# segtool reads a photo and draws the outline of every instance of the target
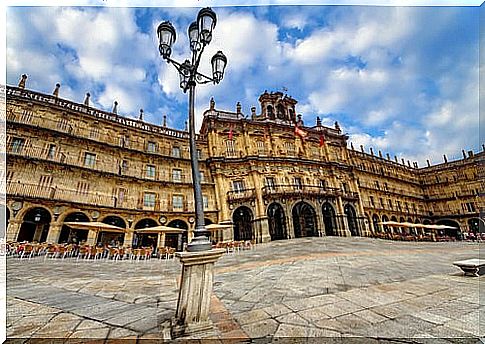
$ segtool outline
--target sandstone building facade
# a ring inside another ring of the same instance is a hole
[[[448,234],[455,235],[460,231],[479,231],[483,224],[482,210],[483,173],[481,169],[485,153],[463,152],[463,159],[422,168],[386,155],[348,147],[348,137],[342,133],[337,123],[334,127],[323,126],[318,119],[314,126],[305,126],[297,114],[296,100],[279,92],[271,93],[266,92],[259,97],[261,109],[251,108],[251,115],[244,115],[239,104],[234,112],[217,110],[213,99],[204,115],[203,123],[197,140],[198,145],[206,223],[229,224],[228,228],[213,233],[213,240],[254,240],[259,242],[308,236],[367,236],[390,229],[380,223],[389,221],[445,224],[457,228]],[[89,95],[82,105],[58,97],[58,86],[52,96],[28,90],[21,84],[17,87],[7,86],[6,118],[7,136],[6,142],[7,168],[5,173],[6,185],[7,241],[65,242],[75,240],[93,242],[116,240],[128,245],[163,245],[181,248],[181,244],[191,239],[194,223],[194,207],[187,132],[143,122],[141,112],[139,120],[117,115],[116,104],[111,112],[102,111],[89,106]],[[66,222],[102,222],[124,228],[125,234],[77,230],[65,225]],[[160,225],[185,229],[184,234],[141,234],[141,229]]]

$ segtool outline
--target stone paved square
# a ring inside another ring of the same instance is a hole
[[[200,336],[209,339],[235,339],[240,340],[261,338],[280,343],[303,337],[347,342],[351,339],[401,338],[408,342],[456,342],[475,343],[485,332],[483,317],[485,310],[483,277],[466,277],[452,262],[458,260],[483,257],[483,244],[468,242],[395,242],[366,238],[325,237],[296,239],[257,245],[255,249],[226,254],[216,263],[211,312],[214,331]],[[181,267],[177,260],[119,261],[78,261],[74,259],[45,259],[39,257],[30,259],[7,258],[7,335],[9,340],[51,338],[73,342],[78,339],[156,339],[170,339],[169,322],[175,312]]]

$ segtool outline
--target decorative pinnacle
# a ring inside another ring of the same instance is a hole
[[[140,109],[139,118],[140,121],[143,121],[143,113],[144,113],[143,109]]]
[[[60,85],[60,83],[56,83],[55,88],[53,92],[53,95],[56,97],[58,97],[59,93]]]
[[[117,108],[118,106],[118,102],[116,101],[114,101],[114,105],[112,111],[112,113],[117,114],[118,110]]]
[[[89,91],[87,94],[86,92],[86,96],[84,101],[84,105],[89,106],[90,95]]]
[[[21,78],[18,85],[19,88],[25,88],[27,78],[28,78],[26,74],[22,74]]]

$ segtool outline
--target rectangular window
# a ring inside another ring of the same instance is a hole
[[[258,156],[259,155],[266,155],[266,149],[264,141],[257,141]]]
[[[153,165],[146,165],[146,177],[152,179],[156,178],[155,177],[155,175],[156,167]]]
[[[284,146],[286,151],[287,155],[292,156],[296,155],[295,154],[295,146],[293,142],[285,142]]]
[[[77,184],[76,193],[79,194],[87,194],[89,191],[89,184],[85,182],[79,181]]]
[[[147,152],[151,153],[155,153],[156,151],[156,143],[151,141],[150,140],[147,144]]]
[[[123,188],[119,188],[118,191],[117,205],[122,206],[125,200],[125,195],[126,197],[127,190]]]
[[[128,161],[126,160],[122,160],[120,165],[120,169],[119,174],[123,174],[127,172],[128,170]]]
[[[294,188],[297,190],[301,190],[302,188],[302,179],[299,177],[294,177],[293,184],[294,184]]]
[[[342,189],[346,194],[349,190],[348,189],[348,185],[346,183],[342,183]]]
[[[203,195],[203,207],[204,209],[208,209],[209,207],[209,200],[207,196]]]
[[[370,203],[373,208],[374,206],[374,197],[372,196],[370,196]]]
[[[178,147],[172,147],[172,157],[179,158],[180,158],[181,154],[180,153],[180,148]]]
[[[145,192],[144,195],[144,207],[148,207],[151,208],[155,207],[155,200],[156,196],[155,193],[147,192]]]
[[[242,180],[236,180],[238,181],[233,181],[233,192],[234,190],[237,194],[238,193],[242,192],[245,188],[244,181]]]
[[[378,181],[375,181],[375,185],[376,189],[380,189],[380,186]]]
[[[54,159],[56,150],[56,145],[54,144],[50,144],[48,149],[48,153],[47,155],[48,159]]]
[[[173,169],[172,172],[172,181],[175,182],[181,182],[182,180],[182,170],[178,169]]]
[[[392,209],[393,209],[393,207],[392,200],[390,199],[388,199],[389,208]]]
[[[52,181],[53,177],[48,175],[41,175],[39,181],[39,186],[42,188],[47,188],[51,187],[52,183]]]
[[[200,171],[200,179],[201,183],[205,182],[205,176],[204,171]]]
[[[96,158],[96,154],[87,152],[85,152],[84,159],[84,166],[87,167],[91,167],[91,168],[95,166]]]
[[[226,155],[229,157],[235,157],[236,155],[235,149],[234,140],[227,140],[226,143]]]
[[[266,185],[268,189],[273,190],[275,189],[275,181],[274,177],[266,177]]]
[[[397,208],[400,212],[401,210],[401,206],[400,201],[396,200]]]
[[[319,183],[320,188],[326,188],[326,181],[322,179],[321,180],[320,178]]]
[[[198,149],[197,152],[197,154],[198,160],[202,160],[203,159],[203,155],[202,150]]]
[[[173,195],[172,200],[173,210],[182,210],[183,208],[183,201],[184,199],[182,195]]]
[[[120,137],[120,146],[123,147],[129,147],[129,137],[127,135],[123,135],[121,136]]]
[[[21,153],[25,140],[21,138],[13,138],[11,146],[12,148],[12,153]]]
[[[97,127],[92,127],[89,134],[89,137],[95,139],[99,138],[99,128]]]

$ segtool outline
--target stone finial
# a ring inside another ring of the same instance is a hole
[[[117,114],[118,110],[118,102],[116,101],[114,101],[113,110],[112,108],[112,113]]]
[[[444,162],[447,163],[448,162],[447,159],[446,155],[444,154],[443,153]]]
[[[414,162],[415,168],[419,168],[418,162],[416,161]]]
[[[241,103],[239,102],[237,102],[236,107],[236,112],[237,114],[241,114]]]
[[[373,157],[374,153],[373,149],[371,146],[370,151],[370,152]]]
[[[89,91],[87,94],[86,92],[86,96],[84,101],[84,105],[89,106],[90,95]]]
[[[186,131],[187,133],[188,129],[188,123],[189,122],[185,121],[185,124],[184,131]]]
[[[167,120],[167,116],[165,114],[163,117],[163,127],[166,127]]]
[[[210,102],[210,110],[214,110],[215,108],[215,101],[213,97],[211,97]]]
[[[251,115],[252,119],[255,119],[256,117],[256,108],[257,107],[253,106],[251,108]]]
[[[383,158],[383,156],[381,150],[379,150],[378,153],[379,157],[382,158]]]
[[[322,125],[322,123],[320,117],[317,116],[316,121],[316,125],[317,127],[321,127]]]
[[[411,167],[411,164],[409,160],[407,160],[408,167]]]
[[[352,142],[349,144],[351,145],[351,149],[354,150],[354,147]]]
[[[464,159],[466,159],[467,158],[465,150],[462,150],[462,154]]]
[[[398,163],[398,159],[396,155],[394,157],[395,162]]]
[[[335,128],[339,133],[341,130],[341,129],[339,125],[338,121],[335,121],[335,125],[334,123],[335,127]]]
[[[139,116],[139,120],[142,121],[143,121],[143,113],[144,113],[143,109],[140,109]]]
[[[21,78],[18,84],[19,89],[20,88],[23,88],[24,89],[26,85],[26,81],[28,77],[27,76],[26,74],[22,74]]]
[[[60,96],[59,95],[60,83],[56,83],[55,88],[53,92],[53,95],[56,97]]]
[[[472,158],[474,155],[473,151],[471,150],[469,150],[468,153],[469,158]]]
[[[482,144],[482,150],[485,151],[485,144]]]
[[[361,152],[364,153],[364,146],[362,145],[360,145]]]
[[[405,161],[403,157],[402,159],[401,157],[402,165],[405,165]]]
[[[427,159],[426,162],[427,162],[427,166],[430,167],[431,167],[431,165],[429,159]]]
[[[391,160],[390,155],[389,153],[386,153],[387,160]]]

